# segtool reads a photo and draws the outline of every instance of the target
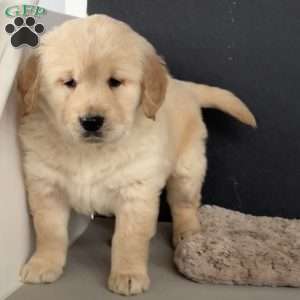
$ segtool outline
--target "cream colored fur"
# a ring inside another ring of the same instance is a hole
[[[26,183],[29,203],[34,222],[37,239],[36,251],[20,273],[24,282],[40,283],[54,281],[61,275],[66,261],[68,240],[67,227],[71,208],[88,215],[95,213],[116,216],[116,225],[112,245],[112,261],[108,287],[114,292],[127,295],[140,293],[148,289],[150,283],[147,268],[149,242],[155,232],[158,212],[160,191],[167,183],[168,197],[174,224],[174,245],[183,237],[199,230],[197,211],[200,204],[200,193],[206,170],[205,143],[207,132],[199,110],[200,106],[214,106],[227,112],[249,125],[255,126],[255,119],[245,105],[231,93],[221,89],[179,81],[172,78],[151,44],[125,24],[103,15],[97,15],[82,19],[69,21],[43,37],[40,46],[20,72],[19,89],[23,100],[21,105],[22,115],[20,129]],[[78,118],[89,113],[103,114],[105,120],[101,138],[91,140],[83,138]],[[107,83],[112,76],[123,83],[118,87],[111,88]],[[72,78],[78,81],[76,88],[68,88],[64,83]]]

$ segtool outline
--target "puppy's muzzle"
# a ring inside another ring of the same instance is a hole
[[[105,120],[105,118],[99,115],[92,115],[94,116],[89,115],[84,117],[79,118],[79,121],[81,126],[84,131],[84,136],[88,137],[89,136],[97,136],[101,133],[100,132]]]

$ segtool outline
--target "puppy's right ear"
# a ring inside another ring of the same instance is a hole
[[[33,110],[38,97],[39,85],[39,59],[38,55],[34,54],[30,56],[21,68],[18,75],[17,84],[18,91],[20,92],[22,99],[22,112],[24,115],[29,114]]]

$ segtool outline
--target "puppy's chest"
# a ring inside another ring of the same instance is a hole
[[[136,182],[147,178],[155,177],[159,163],[156,159],[147,158],[137,155],[131,155],[124,157],[124,155],[111,155],[108,157],[88,156],[84,156],[69,158],[67,166],[69,175],[62,178],[61,184],[66,192],[69,203],[78,212],[90,215],[95,212],[105,215],[109,215],[114,214],[116,208],[120,205],[120,201],[124,201],[121,194],[129,187]]]
[[[109,163],[100,159],[90,159],[87,157],[78,157],[76,160],[70,161],[69,176],[65,177],[62,183],[67,193],[70,205],[78,212],[86,214],[91,214],[95,212],[106,215],[113,213],[116,202],[118,191],[121,185],[120,179],[118,175],[118,171]]]
[[[71,206],[77,211],[81,213],[87,214],[91,214],[95,212],[95,211],[102,214],[111,214],[113,210],[113,196],[114,192],[109,189],[106,182],[105,178],[105,174],[97,165],[89,166],[83,162],[77,164],[77,169],[73,171],[70,177],[65,180],[63,184],[68,195],[68,200]]]

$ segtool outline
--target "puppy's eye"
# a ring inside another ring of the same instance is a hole
[[[119,87],[122,83],[123,82],[112,77],[108,80],[108,85],[112,88],[114,88]]]
[[[64,82],[64,85],[70,88],[74,88],[78,85],[77,84],[76,80],[72,79],[69,80]]]

